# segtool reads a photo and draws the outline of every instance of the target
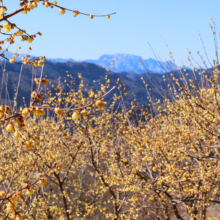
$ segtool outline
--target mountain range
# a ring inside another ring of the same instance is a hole
[[[165,62],[160,62],[160,63],[156,60],[151,58],[147,59],[144,59],[140,56],[118,53],[119,54],[110,55],[106,55],[108,54],[103,55],[96,60],[92,59],[77,61],[71,58],[70,59],[56,58],[47,58],[47,60],[54,62],[60,63],[69,62],[67,61],[76,62],[85,62],[95,64],[104,68],[106,68],[110,69],[114,72],[118,73],[123,72],[142,74],[146,72],[147,71],[151,73],[158,73],[160,74],[165,72],[164,69],[165,66],[171,67],[173,62],[169,61]],[[21,59],[24,55],[25,54],[21,54],[17,57],[16,61],[21,61]],[[6,57],[12,57],[13,53],[9,52],[6,52]],[[111,69],[111,65],[114,60],[114,63]],[[32,58],[36,56],[31,56]],[[141,62],[143,64],[140,64],[140,60]]]
[[[99,58],[96,60],[85,60],[85,62],[92,63],[100,66],[106,68],[110,68],[112,61],[114,61],[113,68],[112,66],[112,71],[117,73],[124,72],[134,73],[141,74],[146,72],[145,67],[149,73],[164,73],[164,67],[172,65],[172,62],[169,61],[165,63],[161,63],[159,64],[156,60],[151,58],[147,59],[144,60],[142,57],[134,55],[124,54],[122,54],[118,53],[120,54],[108,55],[103,55]]]
[[[146,68],[149,73],[164,73],[164,67],[167,66],[172,66],[172,62],[171,61],[160,63],[154,59],[153,58],[145,59],[144,59],[140,56],[132,55],[128,54],[118,53],[119,54],[109,55],[105,54],[101,56],[96,60],[92,59],[84,60],[83,61],[83,62],[91,63],[101,66],[101,67],[110,69],[114,72],[118,73],[123,72],[142,74],[146,72]],[[50,61],[55,62],[65,62],[69,61],[78,62],[82,62],[82,61],[74,61],[76,60],[71,59],[53,58],[49,59]],[[112,69],[111,67],[112,64]]]

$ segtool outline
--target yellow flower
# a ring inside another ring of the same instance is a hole
[[[54,111],[57,115],[62,115],[62,110],[59,108],[55,108]]]
[[[4,23],[3,25],[3,29],[4,27],[5,29],[10,27],[9,26],[7,23]]]
[[[61,165],[58,163],[56,163],[56,168],[59,172],[61,169]]]
[[[11,108],[8,106],[6,106],[6,111],[7,113],[11,112]]]
[[[27,14],[28,11],[27,10],[23,10],[22,13]]]
[[[13,59],[9,59],[10,64],[11,63],[14,63],[15,61],[14,57]]]
[[[100,101],[102,100],[97,100],[95,104],[96,104],[96,105],[100,110],[104,108],[105,105],[104,102]]]
[[[23,31],[20,30],[15,32],[16,36],[20,36],[23,35]]]
[[[14,128],[12,124],[8,124],[6,127],[6,129],[9,133],[10,132],[14,131]]]
[[[28,43],[33,43],[31,42],[35,39],[33,37],[29,37],[27,40]]]
[[[39,186],[42,187],[45,185],[46,185],[47,181],[45,177],[43,177],[38,183]]]
[[[78,12],[74,12],[73,15],[75,17],[80,13]]]
[[[27,140],[25,145],[26,149],[28,149],[32,147],[32,144],[28,141]]]
[[[40,78],[36,78],[34,79],[36,83],[36,84],[40,84]]]
[[[26,192],[26,195],[30,196],[35,193],[34,192],[33,188],[29,187],[31,188],[27,188],[25,194]]]
[[[24,108],[22,111],[22,114],[27,115],[29,112],[28,108]]]
[[[20,134],[17,130],[14,134],[14,137],[17,138],[21,135]]]
[[[53,1],[53,4],[56,5],[57,5],[57,1]]]
[[[0,112],[4,112],[5,110],[5,108],[2,104],[0,107]]]
[[[33,6],[31,2],[28,2],[27,7],[31,9],[33,8]]]
[[[72,120],[79,121],[81,120],[81,116],[79,112],[75,111],[77,112],[73,112],[72,116]]]
[[[82,115],[85,116],[87,115],[87,113],[86,109],[83,109],[81,112]]]
[[[59,11],[59,13],[60,15],[65,13],[65,9],[61,8]]]
[[[2,8],[0,8],[0,14],[1,16],[4,12],[4,9]]]
[[[15,204],[11,202],[7,203],[7,204],[6,208],[7,206],[6,211],[7,213],[14,212],[14,210]]]
[[[33,108],[29,108],[28,110],[30,114],[33,114],[34,110]]]
[[[0,195],[1,197],[5,197],[6,193],[4,191],[0,191]]]
[[[24,218],[19,214],[16,215],[16,220],[23,220]]]
[[[37,3],[36,2],[32,2],[32,6],[33,8],[38,7]]]
[[[86,98],[83,98],[82,100],[82,104],[85,105],[86,101]]]
[[[40,113],[43,117],[45,114],[45,110],[44,109],[40,109]]]
[[[12,219],[16,219],[16,213],[14,213],[10,216]]]
[[[17,191],[10,199],[13,201],[15,201],[19,199],[21,197],[22,193],[19,191]]]
[[[95,94],[92,90],[90,93],[90,98],[93,98]]]
[[[48,83],[48,80],[44,78],[42,80],[42,84],[45,85]]]
[[[5,28],[5,32],[10,32],[11,29],[9,28]]]
[[[37,94],[36,90],[35,92],[34,90],[31,95],[31,98],[36,98]]]

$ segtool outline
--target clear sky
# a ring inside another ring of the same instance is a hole
[[[203,53],[202,45],[198,33],[200,32],[203,39],[209,56],[212,58],[214,54],[214,43],[212,33],[208,26],[210,22],[209,17],[213,18],[220,30],[220,0],[57,0],[58,4],[71,9],[76,9],[82,12],[93,14],[107,14],[113,12],[117,12],[109,20],[106,18],[97,18],[91,19],[86,16],[80,15],[74,19],[71,12],[67,12],[63,15],[59,15],[57,7],[54,9],[46,8],[40,4],[37,9],[32,10],[28,15],[20,14],[9,20],[18,24],[20,28],[25,29],[31,34],[35,33],[38,31],[42,32],[43,37],[37,37],[31,45],[33,49],[31,55],[44,55],[51,58],[72,58],[76,60],[92,59],[96,59],[104,54],[109,54],[122,53],[138,55],[145,59],[150,58],[154,56],[147,42],[151,44],[157,55],[164,59],[168,59],[167,54],[168,50],[162,38],[164,38],[169,46],[177,62],[185,61],[187,56],[186,48],[189,48],[194,55],[198,49]],[[9,13],[19,8],[19,0],[3,0],[7,5]],[[22,47],[21,53],[25,53],[30,44],[19,42]],[[16,46],[12,46],[9,51],[14,52]]]

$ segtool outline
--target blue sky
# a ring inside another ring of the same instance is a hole
[[[163,37],[169,46],[177,62],[186,61],[187,53],[184,49],[189,48],[194,55],[198,50],[203,53],[201,43],[198,32],[200,32],[204,41],[208,54],[210,58],[214,57],[214,46],[212,33],[209,29],[209,17],[213,18],[220,30],[220,18],[219,14],[220,8],[220,0],[57,0],[58,4],[71,9],[76,9],[85,13],[98,14],[107,14],[113,12],[118,13],[109,19],[103,18],[98,18],[90,19],[89,17],[80,15],[74,18],[70,12],[60,16],[57,9],[46,8],[40,4],[37,9],[32,10],[29,14],[19,14],[9,20],[12,22],[16,22],[20,28],[25,29],[31,34],[38,31],[42,32],[43,36],[36,38],[32,44],[32,55],[44,55],[51,58],[59,57],[64,58],[72,58],[76,60],[92,59],[96,59],[103,54],[109,54],[122,53],[139,55],[146,59],[154,56],[147,42],[151,44],[156,54],[163,58],[169,59],[167,55],[168,50],[162,38]],[[19,8],[19,0],[11,0],[6,5],[9,13]],[[25,53],[30,44],[19,42],[16,46],[22,46],[21,53]],[[15,52],[15,46],[11,46],[10,51]]]

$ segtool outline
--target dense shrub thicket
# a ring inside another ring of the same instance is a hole
[[[209,70],[204,61],[204,68],[195,69],[192,64],[192,70],[178,70],[178,76],[171,70],[164,79],[169,89],[168,95],[162,94],[164,101],[152,100],[146,84],[146,88],[151,106],[151,110],[139,106],[134,100],[129,107],[124,102],[124,87],[121,83],[119,77],[116,85],[111,87],[108,75],[105,83],[100,84],[100,89],[87,88],[82,79],[82,75],[78,73],[78,77],[81,82],[77,90],[73,89],[75,80],[70,74],[66,82],[70,90],[65,93],[59,81],[55,88],[57,93],[53,94],[43,73],[44,68],[43,63],[44,59],[29,60],[27,56],[23,58],[22,65],[42,66],[41,76],[35,78],[30,103],[18,109],[16,100],[19,93],[15,93],[14,106],[0,105],[0,117],[2,126],[0,140],[0,213],[1,219],[113,219],[216,219],[217,215],[213,210],[217,209],[220,202],[220,191],[219,187],[220,171],[219,155],[220,121],[220,99],[218,54],[216,50],[216,59]],[[7,20],[20,12],[27,13],[41,2],[47,7],[59,7],[61,15],[67,10],[53,2],[39,0],[31,1],[23,0],[21,4],[21,8],[15,12],[7,15],[5,5],[0,8],[1,17],[0,21],[6,21],[3,26],[6,32],[13,30],[16,26]],[[17,36],[21,35],[23,40],[30,42],[35,38],[24,31],[19,29],[14,33],[9,33],[8,41],[11,45]],[[114,95],[112,102],[106,103],[104,99],[110,93],[114,94],[115,88],[119,90],[119,95]],[[5,58],[12,62],[16,62],[17,53],[11,58]],[[199,72],[202,81],[198,83],[195,72]],[[123,107],[118,110],[117,109],[118,102]],[[75,16],[81,13],[73,10]],[[214,31],[215,37],[215,26],[210,26]],[[4,70],[2,80],[6,74]]]

